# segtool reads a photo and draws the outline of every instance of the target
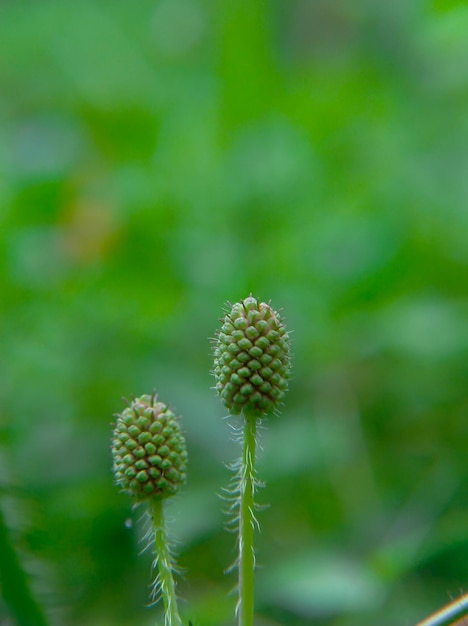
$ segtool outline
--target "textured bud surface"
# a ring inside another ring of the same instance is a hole
[[[173,413],[153,395],[144,395],[133,400],[130,406],[119,415],[114,429],[112,445],[113,468],[116,481],[123,491],[140,500],[151,498],[164,498],[176,493],[180,485],[185,482],[187,458],[185,439],[181,432],[179,422]]]
[[[216,381],[216,389],[226,407],[234,414],[250,412],[258,416],[271,413],[281,402],[286,391],[290,368],[290,355],[288,334],[280,316],[268,305],[250,296],[241,302],[234,304],[222,321],[222,326],[217,336],[214,355],[215,359],[214,374]]]

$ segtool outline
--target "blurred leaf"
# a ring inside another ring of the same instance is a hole
[[[337,615],[347,612],[360,612],[378,608],[382,604],[385,594],[381,584],[365,566],[334,552],[321,550],[314,552],[308,549],[300,554],[293,554],[279,562],[267,572],[261,572],[259,576],[259,587],[260,599],[287,609],[307,619],[327,615]]]

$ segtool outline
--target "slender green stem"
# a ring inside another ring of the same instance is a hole
[[[255,565],[254,542],[254,527],[255,523],[254,510],[256,437],[257,417],[250,414],[245,414],[243,447],[240,486],[239,548],[239,591],[238,622],[239,626],[253,626],[254,622],[254,571]]]
[[[461,626],[464,624],[468,624],[468,621],[462,618],[468,616],[468,593],[438,611],[426,619],[416,625],[417,626]]]
[[[163,512],[163,501],[159,499],[152,499],[150,502],[150,511],[152,519],[154,535],[155,564],[158,570],[158,586],[160,590],[164,606],[165,614],[165,626],[182,626],[182,622],[179,615],[173,575],[173,568],[172,559],[168,545],[168,541],[165,528]]]

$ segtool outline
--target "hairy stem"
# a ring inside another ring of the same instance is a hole
[[[159,499],[152,499],[150,502],[150,510],[154,534],[155,565],[157,566],[159,587],[164,605],[165,617],[165,626],[182,626],[182,622],[178,610],[174,579],[173,578],[173,569],[172,560],[168,545],[168,541],[164,523],[163,508],[163,502]]]
[[[239,546],[239,591],[238,622],[239,626],[253,626],[254,622],[254,570],[255,566],[254,543],[254,528],[255,520],[254,513],[255,467],[256,437],[257,417],[251,414],[245,414],[240,490]]]
[[[443,608],[431,616],[416,625],[417,626],[462,626],[468,624],[468,593]]]

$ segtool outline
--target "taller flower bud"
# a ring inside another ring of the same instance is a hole
[[[269,305],[250,296],[239,303],[234,304],[229,312],[222,320],[222,326],[217,335],[214,355],[215,359],[214,374],[216,381],[216,389],[224,404],[232,414],[238,414],[242,411],[253,414],[259,417],[273,412],[281,402],[286,391],[290,368],[290,354],[288,334],[278,313]]]

